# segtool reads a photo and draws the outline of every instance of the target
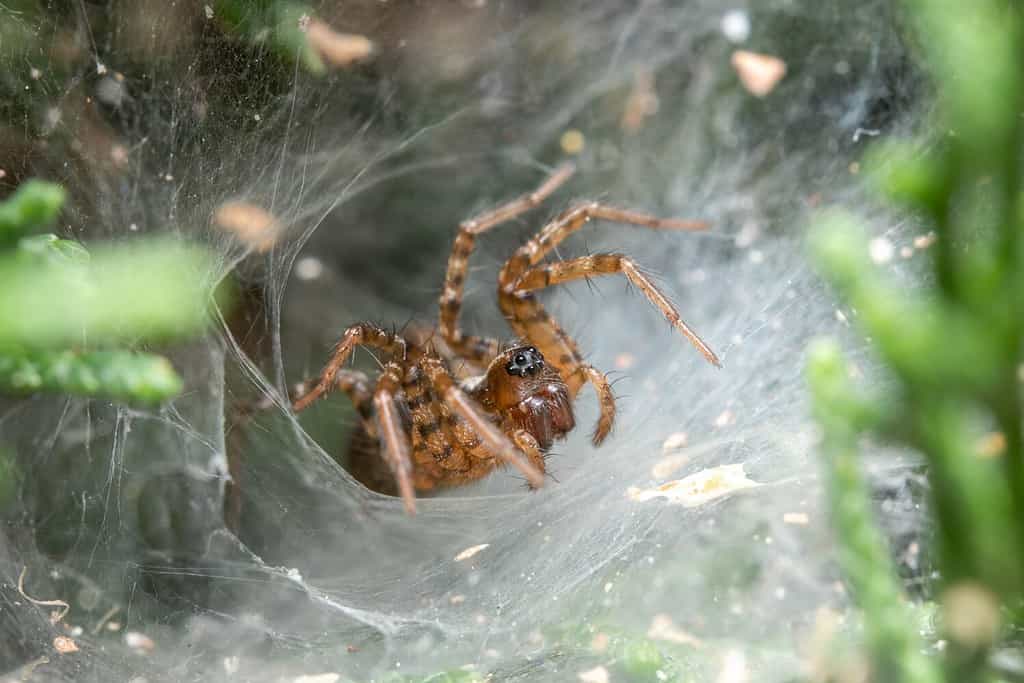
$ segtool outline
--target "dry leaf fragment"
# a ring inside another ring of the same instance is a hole
[[[670,503],[691,507],[697,507],[740,490],[763,485],[748,478],[744,469],[744,464],[740,463],[708,468],[679,480],[674,480],[651,489],[640,489],[632,486],[627,492],[630,498],[639,502],[643,502],[658,498],[666,498]]]
[[[732,53],[731,63],[738,75],[743,86],[752,94],[758,97],[763,97],[770,93],[784,76],[786,72],[786,63],[777,57],[741,50],[737,50]]]
[[[335,30],[323,21],[311,18],[305,26],[308,42],[325,61],[335,66],[343,67],[370,57],[374,51],[374,43],[362,35],[342,33]]]
[[[803,525],[805,526],[809,524],[809,517],[806,513],[800,512],[788,512],[783,514],[783,522],[787,524],[798,525]]]
[[[998,431],[986,434],[977,441],[975,445],[976,454],[980,457],[989,458],[1002,455],[1006,449],[1006,438],[1003,433]]]
[[[469,559],[488,547],[490,546],[486,542],[485,544],[481,544],[467,548],[456,555],[454,559],[456,561],[463,561]]]
[[[244,242],[262,253],[267,251],[275,244],[280,232],[280,225],[272,214],[257,205],[241,201],[230,201],[221,205],[214,214],[214,222],[223,229],[233,233]]]
[[[656,640],[662,640],[679,644],[690,645],[696,647],[703,647],[703,642],[698,638],[683,630],[677,627],[671,617],[665,614],[658,614],[653,617],[650,627],[647,632],[647,637]]]
[[[53,641],[53,648],[60,654],[67,654],[79,651],[76,643],[72,638],[65,636],[56,636]]]
[[[647,117],[657,112],[659,103],[655,88],[653,74],[646,70],[640,70],[635,75],[632,90],[626,102],[625,108],[620,125],[622,129],[628,133],[635,133],[641,129]]]
[[[663,479],[670,476],[687,464],[690,459],[689,455],[685,454],[678,454],[665,457],[653,466],[651,471],[652,475],[655,479]]]
[[[946,589],[941,596],[943,623],[950,636],[956,641],[971,648],[983,647],[992,643],[999,632],[1001,619],[999,602],[989,589],[979,583],[968,581],[962,581]]]

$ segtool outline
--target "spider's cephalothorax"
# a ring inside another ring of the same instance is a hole
[[[534,346],[512,348],[497,356],[491,363],[478,391],[470,394],[486,409],[499,417],[502,431],[510,434],[518,430],[525,431],[534,439],[541,450],[546,452],[552,444],[574,428],[575,422],[569,390],[558,371],[546,363],[543,356]]]
[[[526,343],[503,350],[498,340],[464,334],[457,326],[464,284],[476,236],[537,206],[572,175],[572,166],[563,166],[535,191],[461,224],[448,264],[436,335],[397,335],[365,322],[348,328],[314,386],[301,391],[293,406],[297,412],[336,386],[350,396],[363,420],[353,442],[352,474],[373,489],[401,494],[408,512],[415,511],[415,492],[478,480],[500,465],[511,464],[523,473],[532,488],[543,484],[545,457],[552,445],[574,428],[573,402],[584,384],[593,384],[600,402],[600,416],[592,440],[598,446],[612,430],[616,405],[606,376],[584,361],[575,343],[541,305],[533,292],[553,285],[599,275],[621,273],[646,296],[709,362],[719,366],[718,358],[686,324],[668,300],[630,258],[619,254],[602,254],[546,263],[544,258],[566,238],[594,218],[664,230],[697,230],[707,227],[703,222],[661,218],[589,202],[564,211],[516,251],[499,272],[498,303],[513,330]],[[355,347],[361,345],[376,348],[389,357],[374,387],[363,373],[343,368]],[[478,369],[483,374],[461,377],[462,368]],[[388,478],[380,477],[385,465]]]

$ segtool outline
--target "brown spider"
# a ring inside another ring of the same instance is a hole
[[[718,358],[681,318],[671,303],[628,257],[618,254],[600,254],[544,264],[540,263],[561,242],[593,218],[660,229],[700,230],[707,226],[704,222],[661,218],[593,203],[580,204],[562,213],[516,251],[500,270],[497,301],[509,324],[523,343],[504,350],[498,340],[464,334],[457,326],[469,258],[477,236],[539,205],[572,175],[574,168],[566,164],[553,173],[537,190],[460,224],[448,263],[444,288],[440,299],[439,336],[390,333],[368,322],[347,328],[317,381],[293,402],[294,411],[301,411],[336,385],[349,395],[362,419],[353,441],[353,475],[371,489],[400,494],[410,515],[415,512],[415,492],[476,481],[502,464],[511,464],[524,474],[531,489],[543,485],[546,452],[575,427],[572,404],[581,388],[589,381],[600,399],[600,415],[593,437],[594,446],[601,444],[612,429],[616,403],[605,375],[584,361],[574,342],[537,301],[534,291],[565,282],[605,274],[623,273],[712,364],[720,366]],[[359,345],[378,349],[388,357],[373,390],[365,373],[342,368]],[[484,373],[460,378],[452,374],[457,361]],[[381,465],[387,463],[391,480],[383,475]]]

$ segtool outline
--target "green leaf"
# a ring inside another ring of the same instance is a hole
[[[866,637],[874,668],[874,680],[913,683],[928,683],[941,680],[934,664],[921,653],[922,645],[916,632],[914,621],[906,607],[890,558],[889,549],[874,523],[869,490],[860,472],[856,444],[859,430],[834,407],[839,398],[857,394],[848,377],[848,370],[837,344],[829,340],[818,340],[811,345],[807,370],[815,415],[823,431],[821,448],[825,457],[827,481],[833,524],[838,532],[840,563],[854,590],[858,603],[864,611]]]
[[[103,397],[124,401],[155,404],[176,396],[182,390],[182,381],[167,359],[159,356],[120,351],[100,351],[79,353],[70,351],[45,351],[18,355],[0,355],[0,388],[13,393],[59,392],[92,397]]]
[[[0,348],[57,349],[79,345],[86,339],[90,344],[131,343],[140,340],[162,340],[190,336],[202,330],[208,321],[208,311],[213,285],[209,277],[215,272],[212,252],[167,238],[94,248],[89,263],[36,262],[17,254],[0,258]]]
[[[65,201],[66,193],[60,185],[34,179],[23,182],[13,196],[0,204],[0,243],[10,244],[30,233],[53,222],[58,215]]]
[[[30,236],[21,238],[17,245],[17,252],[26,258],[39,260],[54,261],[58,263],[80,265],[88,263],[90,259],[89,252],[82,245],[75,241],[62,239],[52,234]]]
[[[943,300],[928,293],[915,293],[890,283],[868,257],[868,242],[854,219],[840,212],[831,212],[816,224],[809,237],[812,253],[823,272],[859,314],[858,321],[872,338],[883,357],[897,372],[924,385],[963,389],[990,387],[998,382],[1000,356],[997,343],[984,325],[980,325],[963,310],[946,304]]]

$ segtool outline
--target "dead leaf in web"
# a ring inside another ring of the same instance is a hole
[[[489,544],[484,543],[467,548],[459,553],[454,558],[455,561],[464,561],[474,556],[483,550],[489,547]]]
[[[738,463],[705,469],[681,479],[670,481],[650,489],[631,488],[626,492],[630,498],[639,502],[643,502],[658,498],[666,498],[670,503],[689,507],[698,507],[711,501],[728,495],[739,490],[763,485],[748,478],[744,469],[744,464]]]
[[[68,654],[76,652],[80,649],[72,638],[65,636],[58,636],[54,638],[53,643],[54,649],[60,654]]]

